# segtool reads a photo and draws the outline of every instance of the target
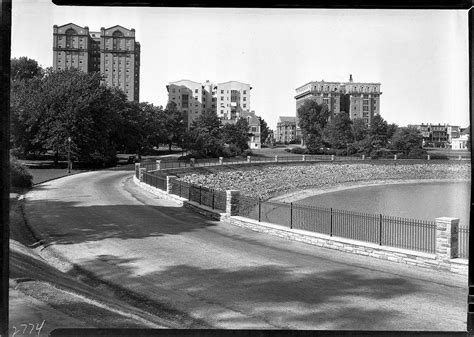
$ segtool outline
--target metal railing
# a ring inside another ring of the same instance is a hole
[[[226,192],[221,190],[213,189],[209,188],[199,185],[191,184],[178,180],[174,178],[169,179],[171,184],[170,189],[170,193],[186,199],[217,210],[224,211],[226,210]]]
[[[458,257],[468,259],[469,257],[469,227],[465,226],[459,226],[458,247]]]
[[[166,177],[161,176],[154,174],[146,172],[144,172],[143,175],[143,181],[147,184],[160,189],[166,191],[167,187]]]
[[[259,221],[282,225],[290,228],[299,229],[350,239],[394,247],[431,253],[436,251],[435,245],[436,225],[434,221],[429,221],[358,212],[291,203],[287,203],[271,201],[259,202],[254,200],[253,204],[248,202],[248,197],[241,198],[248,207],[239,212],[240,216],[248,217]]]
[[[339,161],[356,161],[373,160],[370,157],[354,156],[320,155],[293,155],[289,156],[276,156],[279,158],[271,157],[250,156],[250,163],[247,158],[239,158],[235,157],[229,158],[222,158],[222,165],[227,165],[244,164],[248,163],[252,164],[265,163],[281,163],[298,162]],[[196,159],[192,162],[190,159],[180,160],[164,160],[160,162],[160,170],[174,169],[196,167],[216,166],[221,165],[219,158],[206,158],[204,159]],[[146,172],[158,169],[156,162],[145,162],[147,161],[141,163],[141,168],[146,168]],[[409,158],[405,156],[397,155],[397,160],[407,160],[411,161],[416,160],[428,160],[427,156],[416,158]],[[393,157],[388,158],[378,158],[377,161],[390,161],[396,159]],[[462,158],[456,160],[470,160],[470,157]],[[432,158],[433,161],[436,158]]]

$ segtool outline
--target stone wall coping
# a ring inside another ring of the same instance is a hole
[[[258,222],[257,220],[251,219],[245,217],[237,216],[232,216],[234,219],[254,225],[275,229],[307,236],[317,238],[358,246],[381,250],[396,253],[400,253],[408,255],[412,255],[435,260],[436,258],[436,254],[428,253],[417,251],[381,245],[376,244],[367,242],[332,236],[320,233],[312,232],[299,229],[291,229],[287,227],[279,225],[263,222]]]
[[[469,261],[468,259],[460,258],[453,258],[455,259],[450,259],[450,263],[453,264],[461,265],[463,266],[467,266],[469,265]]]

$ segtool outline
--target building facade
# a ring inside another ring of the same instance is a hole
[[[217,116],[223,120],[234,120],[242,116],[243,112],[250,112],[250,94],[251,86],[242,82],[232,81],[215,84],[209,81],[202,83],[189,80],[179,80],[181,81],[172,82],[167,85],[168,97],[168,102],[175,102],[177,109],[185,113],[188,127],[196,119],[205,111],[211,111],[217,114]]]
[[[122,90],[130,101],[139,101],[140,67],[140,44],[135,39],[135,29],[130,30],[118,25],[108,28],[101,28],[100,32],[90,32],[88,27],[81,27],[72,23],[60,26],[53,25],[53,70],[63,70],[73,68],[86,72],[100,72],[104,77],[104,83]]]
[[[248,142],[249,149],[261,149],[261,130],[260,121],[258,117],[255,113],[255,111],[243,111],[239,117],[240,118],[243,118],[248,121],[250,138]],[[234,119],[222,119],[222,125],[229,124],[235,124],[239,118]]]
[[[302,134],[299,126],[299,122],[297,117],[288,117],[280,116],[278,120],[277,125],[275,136],[275,142],[287,144],[292,143],[301,142],[302,138]]]
[[[408,127],[412,127],[418,129],[421,133],[423,137],[423,146],[430,147],[451,147],[453,139],[459,138],[461,134],[461,128],[458,126],[452,126],[448,124],[423,124],[412,125],[408,125]]]
[[[351,74],[348,82],[337,82],[313,81],[301,86],[296,89],[296,110],[308,99],[316,101],[319,104],[326,104],[332,116],[343,111],[348,112],[351,119],[362,118],[369,126],[374,116],[380,114],[380,95],[383,93],[380,91],[381,83],[376,83],[354,82]]]

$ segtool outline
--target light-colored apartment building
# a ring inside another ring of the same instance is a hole
[[[242,82],[232,81],[215,84],[209,81],[202,83],[189,80],[179,80],[181,81],[171,82],[167,85],[168,97],[168,102],[174,102],[179,110],[186,113],[188,126],[204,111],[211,111],[216,113],[218,117],[224,120],[232,120],[242,116],[242,112],[250,112],[250,94],[251,86]]]
[[[81,27],[73,23],[69,23],[61,26],[53,25],[53,70],[60,70],[74,68],[86,72],[100,72],[104,77],[104,84],[122,89],[129,101],[139,101],[140,73],[140,44],[135,39],[135,29],[130,30],[118,25],[108,28],[101,28],[99,32],[91,32],[88,27]]]
[[[290,143],[301,142],[302,138],[301,130],[299,126],[298,117],[290,117],[280,116],[278,120],[277,125],[275,136],[275,141],[279,143],[289,144]]]
[[[305,100],[310,99],[315,101],[319,104],[326,104],[332,116],[343,111],[349,113],[351,119],[362,118],[368,126],[375,115],[380,115],[380,95],[383,93],[380,91],[381,83],[354,82],[351,74],[347,82],[337,82],[313,81],[301,86],[296,89],[296,111],[303,104]]]

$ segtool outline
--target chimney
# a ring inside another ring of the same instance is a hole
[[[352,83],[353,81],[352,74],[350,74],[349,81],[350,82]]]

